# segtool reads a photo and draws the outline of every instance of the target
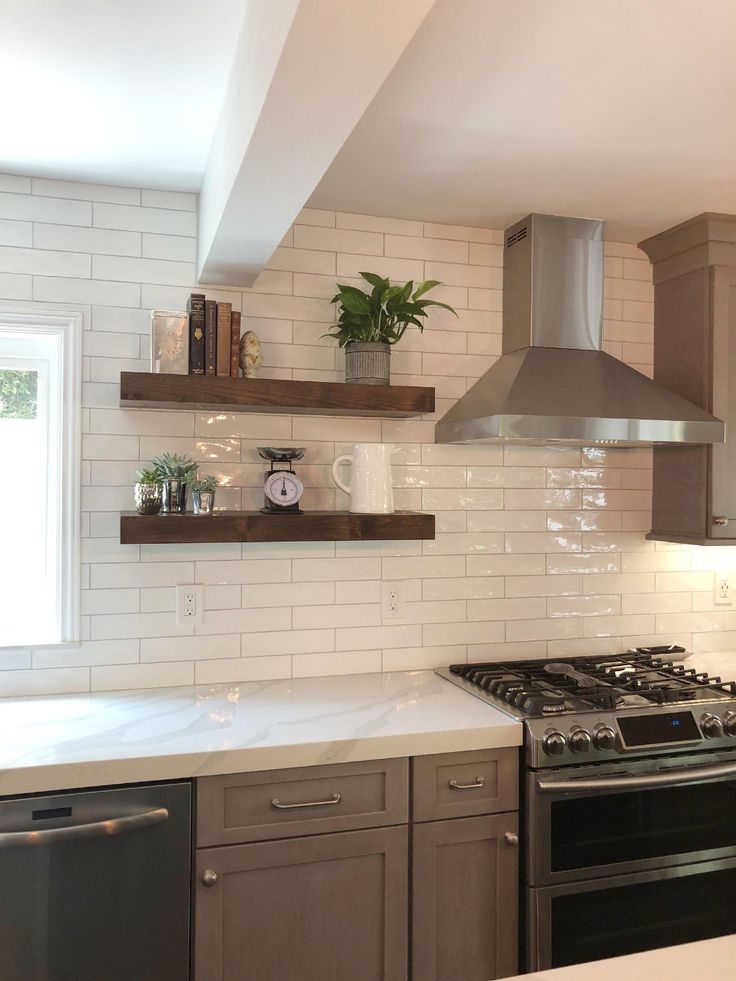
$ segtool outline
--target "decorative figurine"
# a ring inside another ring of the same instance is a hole
[[[266,472],[264,481],[265,503],[261,511],[266,514],[303,513],[299,507],[299,503],[304,491],[304,486],[292,469],[292,462],[301,459],[305,452],[304,448],[290,448],[258,447],[259,456],[271,462],[271,469]],[[277,468],[274,464],[286,464],[288,468]]]
[[[260,341],[257,334],[253,330],[248,330],[243,335],[240,341],[240,348],[239,363],[245,378],[255,378],[262,363],[262,350]]]

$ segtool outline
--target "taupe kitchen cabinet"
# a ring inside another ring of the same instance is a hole
[[[198,781],[198,844],[196,864],[195,923],[195,981],[406,981],[408,954],[408,760],[390,760],[208,778]]]
[[[204,778],[197,781],[197,834],[194,981],[408,981],[487,981],[516,973],[518,841],[518,754],[516,748],[421,757],[410,761],[403,759],[331,765]]]
[[[652,530],[648,538],[705,545],[736,544],[736,216],[706,213],[639,243],[652,260],[654,284],[654,379],[727,423],[725,444],[655,446],[653,452],[653,493]]]
[[[485,981],[517,974],[519,838],[518,809],[518,753],[513,749],[426,756],[413,760],[412,893],[412,934],[411,947],[412,981]]]

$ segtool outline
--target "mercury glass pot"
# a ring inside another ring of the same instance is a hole
[[[188,487],[186,482],[178,478],[164,478],[161,483],[162,491],[162,504],[161,509],[162,513],[181,513],[186,510],[187,494]]]
[[[162,503],[162,488],[160,483],[146,483],[136,482],[134,489],[134,496],[136,508],[139,514],[158,514],[161,509]]]
[[[193,512],[198,515],[205,514],[212,514],[214,510],[215,491],[201,490],[192,490],[192,496]]]

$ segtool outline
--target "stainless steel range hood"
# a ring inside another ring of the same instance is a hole
[[[602,351],[603,246],[601,221],[534,214],[508,228],[504,237],[503,322],[502,356],[478,382],[450,409],[434,429],[436,443],[515,441],[629,445],[659,443],[723,443],[725,427],[723,422]]]

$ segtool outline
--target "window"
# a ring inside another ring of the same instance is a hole
[[[0,460],[4,466],[0,483],[0,647],[50,644],[79,640],[80,389],[79,346],[81,315],[24,314],[0,311]]]

